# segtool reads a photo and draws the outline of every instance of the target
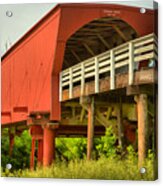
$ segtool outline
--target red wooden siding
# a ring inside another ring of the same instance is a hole
[[[51,112],[51,120],[60,120],[61,110],[59,100],[59,90],[58,75],[62,68],[65,46],[67,39],[75,32],[84,25],[93,20],[101,17],[112,16],[118,17],[125,21],[136,30],[139,35],[145,35],[154,31],[153,21],[154,19],[154,11],[149,10],[144,14],[140,14],[140,8],[135,8],[119,5],[104,5],[96,4],[98,5],[84,4],[64,4],[56,7],[41,21],[29,31],[27,35],[20,40],[4,57],[2,63],[2,124],[21,121],[27,119],[27,115],[31,112]]]

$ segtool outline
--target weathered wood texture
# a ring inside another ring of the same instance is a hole
[[[138,121],[138,153],[139,167],[142,167],[144,163],[146,157],[148,141],[147,139],[148,135],[148,127],[149,129],[148,122],[148,99],[147,95],[143,94],[139,94],[141,95],[136,96],[137,107]]]
[[[134,78],[135,76],[133,85],[139,85],[152,84],[157,82],[157,80],[155,78],[155,73],[158,73],[153,69],[148,69],[144,70],[135,72],[134,76]],[[128,87],[128,74],[117,74],[115,78],[115,85],[116,89],[124,88]],[[101,79],[99,82],[99,93],[102,93],[110,91],[110,77],[108,77]],[[91,82],[85,83],[83,95],[87,96],[93,94],[95,94],[95,82],[93,81]],[[81,95],[81,89],[80,85],[73,87],[73,98],[79,98]],[[63,90],[62,97],[62,101],[70,100],[69,99],[69,90],[67,89],[68,90]]]
[[[158,60],[157,53],[157,40],[154,34],[150,34],[131,41],[95,56],[94,54],[92,58],[90,58],[67,69],[61,72],[60,79],[60,101],[64,101],[64,96],[62,92],[67,89],[69,91],[69,95],[68,99],[74,98],[78,94],[79,90],[74,92],[72,88],[78,86],[76,85],[81,85],[80,90],[81,96],[87,87],[83,86],[88,82],[95,81],[92,93],[100,93],[100,80],[108,76],[110,81],[108,87],[109,85],[110,90],[114,90],[119,88],[116,83],[119,82],[117,79],[121,73],[124,77],[124,81],[120,81],[121,82],[120,83],[124,82],[126,87],[128,85],[133,85],[138,80],[147,82],[149,74],[147,78],[140,73],[137,77],[135,71],[139,71],[142,70],[141,66],[145,63],[147,68],[149,63],[152,61],[154,64],[154,68],[156,65]]]
[[[88,126],[87,133],[87,160],[90,160],[92,158],[93,144],[94,137],[94,133],[95,113],[94,103],[94,99],[92,96],[91,101],[91,102],[88,106],[88,124],[87,128]]]

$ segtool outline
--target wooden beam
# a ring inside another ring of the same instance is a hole
[[[70,63],[64,58],[64,60],[63,64],[67,65],[65,66],[68,67],[69,67]]]
[[[138,122],[138,164],[140,168],[143,166],[146,157],[147,149],[147,141],[148,127],[148,102],[147,95],[145,94],[141,94],[137,96],[135,96],[135,101],[137,102],[137,106]]]
[[[152,87],[154,86],[140,85],[130,85],[132,86],[127,86],[126,91],[126,93],[128,96],[133,95],[144,94],[153,95],[154,88]]]
[[[95,54],[91,48],[85,43],[83,43],[83,45],[86,49],[88,52],[89,53],[93,56],[95,56]]]
[[[83,61],[81,59],[72,48],[71,50],[70,50],[73,55],[77,60],[79,62]]]
[[[97,108],[96,112],[95,119],[102,125],[107,128],[108,127],[112,125],[112,122],[110,121],[105,117],[104,117],[102,113],[100,113],[100,112]]]
[[[122,120],[123,116],[122,109],[122,100],[120,96],[119,101],[119,103],[117,109],[117,119],[118,133],[118,141],[119,145],[123,150],[123,144],[124,146],[123,141],[124,135],[123,131]]]
[[[103,37],[99,34],[97,34],[97,36],[99,39],[104,45],[106,47],[109,49],[110,49],[110,46]]]
[[[93,159],[92,158],[93,142],[94,134],[94,121],[95,123],[94,119],[95,113],[94,103],[94,99],[92,96],[91,101],[91,102],[88,107],[88,121],[87,136],[87,160]]]
[[[115,30],[125,42],[128,41],[127,37],[125,36],[123,32],[119,29],[117,25],[113,25],[113,27]]]
[[[110,117],[112,112],[112,107],[108,107],[107,116],[106,114],[106,118],[108,121]]]
[[[80,122],[84,122],[83,121],[85,114],[85,110],[86,109],[82,108],[80,118]]]
[[[57,137],[64,136],[83,136],[87,137],[87,127],[88,129],[87,125],[79,125],[78,123],[78,125],[74,123],[73,125],[64,125],[60,124],[58,129],[57,130]],[[105,135],[105,127],[100,125],[96,125],[95,127],[94,125],[94,135],[99,136]]]

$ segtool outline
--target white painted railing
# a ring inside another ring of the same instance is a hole
[[[129,75],[128,84],[132,85],[134,81],[134,70],[138,64],[139,63],[143,61],[153,59],[151,60],[157,61],[157,39],[154,33],[144,36],[128,42],[110,50],[88,59],[61,72],[60,75],[60,101],[62,101],[62,95],[63,89],[67,88],[69,91],[69,99],[73,98],[73,87],[74,83],[77,83],[81,85],[81,95],[85,94],[84,93],[84,87],[86,79],[91,78],[93,77],[95,82],[95,93],[99,93],[99,85],[100,75],[105,73],[109,73],[110,75],[110,89],[112,90],[116,88],[115,85],[115,70],[123,67],[128,66],[128,70],[127,70]]]

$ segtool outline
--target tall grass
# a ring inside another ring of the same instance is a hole
[[[147,160],[145,166],[146,170],[147,170],[145,174],[144,175],[140,174],[139,168],[138,168],[136,158],[134,161],[129,158],[122,160],[115,158],[110,158],[102,157],[98,160],[93,160],[89,161],[85,160],[76,160],[68,162],[58,162],[54,163],[49,167],[44,168],[42,167],[37,167],[36,170],[32,171],[28,169],[21,171],[23,170],[14,171],[16,172],[11,172],[7,170],[2,173],[2,176],[17,177],[36,178],[40,177],[41,178],[55,178],[76,179],[93,179],[114,180],[155,180],[154,176],[153,161]]]

